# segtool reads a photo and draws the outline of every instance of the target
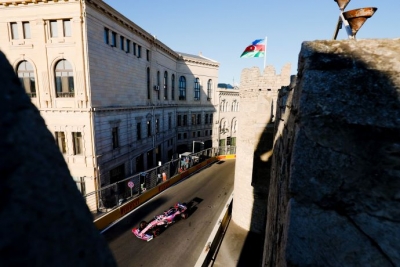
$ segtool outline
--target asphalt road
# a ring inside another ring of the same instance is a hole
[[[121,221],[103,233],[116,260],[119,267],[133,266],[138,267],[168,266],[175,267],[193,267],[196,263],[219,216],[233,191],[234,179],[235,160],[227,160],[215,163],[196,174],[173,186],[149,201],[134,211]],[[170,226],[157,237],[148,242],[137,238],[131,231],[136,226],[143,220],[149,221],[156,215],[160,214],[178,202],[194,203],[189,218],[181,220]]]

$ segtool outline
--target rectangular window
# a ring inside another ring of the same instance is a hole
[[[181,140],[182,137],[180,133],[178,135],[178,140]]]
[[[159,119],[156,119],[155,122],[155,132],[156,134],[159,133]]]
[[[169,130],[172,129],[172,118],[170,114],[168,117],[168,128]]]
[[[182,121],[181,120],[182,116],[181,115],[177,115],[177,126],[182,126]]]
[[[210,130],[209,135],[212,136],[212,130]]]
[[[118,127],[113,127],[112,130],[112,143],[113,149],[115,149],[119,147],[119,138]]]
[[[24,39],[31,39],[30,23],[28,22],[22,22],[23,28]]]
[[[147,61],[150,61],[150,50],[147,49],[146,52],[146,57]]]
[[[64,37],[70,37],[72,36],[71,29],[71,21],[69,20],[63,20],[63,27],[64,33]]]
[[[55,135],[56,143],[60,150],[62,154],[65,154],[66,152],[66,146],[65,133],[63,132],[55,132]]]
[[[130,53],[130,40],[128,39],[126,39],[126,51],[125,49],[126,53]]]
[[[133,42],[133,55],[135,55],[136,57],[137,53],[137,44]]]
[[[209,135],[208,134],[208,130],[205,130],[205,136]]]
[[[231,137],[231,144],[232,146],[236,146],[236,137]]]
[[[147,123],[147,136],[150,137],[151,135],[151,120],[148,120]]]
[[[192,125],[196,125],[196,116],[197,115],[193,114],[192,113],[191,118]]]
[[[16,22],[12,22],[11,24],[10,22],[11,32],[11,37],[14,41],[15,40],[19,39],[18,32],[18,24]]]
[[[208,114],[205,114],[205,124],[208,124]]]
[[[187,139],[187,133],[184,133],[183,138],[183,139]]]
[[[192,132],[192,138],[196,137],[196,132]]]
[[[200,125],[201,123],[201,114],[198,114],[197,117],[197,124]]]
[[[138,46],[137,57],[140,58],[141,58],[141,48],[142,48],[139,44]]]
[[[122,36],[120,36],[120,49],[123,50],[124,50],[125,40],[126,39]]]
[[[72,132],[73,148],[74,155],[78,155],[82,154],[82,136],[81,132]]]
[[[117,40],[116,42],[117,34],[114,32],[112,32],[111,37],[111,45],[112,47],[116,47],[116,44]]]
[[[125,173],[124,164],[121,165],[115,168],[110,170],[109,174],[110,180],[110,184],[116,183],[117,182],[121,180],[125,177]]]
[[[137,140],[141,140],[141,123],[139,123],[141,122],[137,123]]]
[[[70,76],[69,78],[68,76],[68,89],[69,91],[67,92],[74,92],[74,78]]]
[[[201,132],[199,130],[197,133],[197,137],[200,137],[201,136]]]
[[[210,114],[210,118],[209,123],[212,124],[213,122],[213,114]]]
[[[187,115],[183,115],[183,126],[187,126]]]
[[[53,20],[55,21],[50,21],[50,36],[53,38],[58,37],[58,30],[57,21]]]
[[[108,28],[104,28],[104,42],[107,44],[109,44],[109,29]]]

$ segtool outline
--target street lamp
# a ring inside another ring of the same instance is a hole
[[[193,144],[192,153],[194,153],[195,143],[197,143],[195,142],[200,143],[204,145],[204,142],[200,141],[193,141]]]

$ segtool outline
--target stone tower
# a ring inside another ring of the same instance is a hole
[[[232,219],[237,225],[247,230],[262,234],[265,230],[266,210],[268,193],[270,166],[270,160],[272,145],[273,124],[275,113],[278,90],[283,86],[289,85],[290,81],[290,73],[291,65],[288,64],[283,67],[281,74],[276,75],[274,67],[268,66],[264,69],[264,73],[260,73],[260,70],[256,67],[243,70],[241,75],[240,92],[240,108],[238,118],[237,157],[235,171],[234,200]]]

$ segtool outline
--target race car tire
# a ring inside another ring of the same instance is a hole
[[[139,225],[139,229],[140,231],[144,229],[148,224],[146,221],[141,221]]]
[[[161,229],[157,228],[153,230],[153,237],[155,237],[159,236],[161,231],[159,230]]]
[[[181,213],[181,217],[182,219],[186,219],[188,216],[189,215],[185,212],[183,213]]]

